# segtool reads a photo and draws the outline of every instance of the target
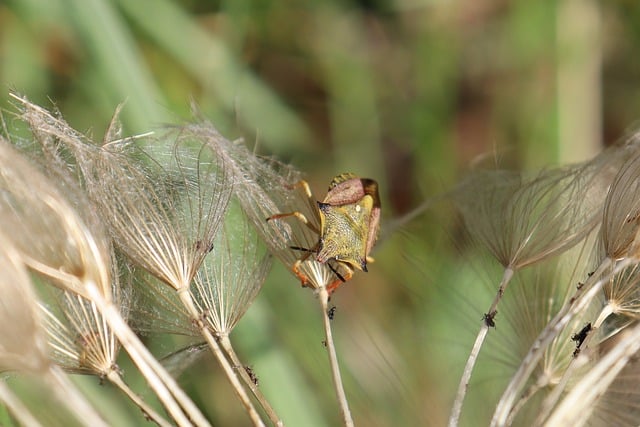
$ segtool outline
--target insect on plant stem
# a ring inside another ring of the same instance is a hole
[[[319,227],[310,222],[304,214],[297,211],[272,215],[266,221],[277,220],[288,217],[295,217],[318,236],[318,242],[312,247],[289,246],[291,249],[303,252],[302,256],[295,261],[291,267],[292,271],[300,280],[303,286],[310,284],[315,287],[321,307],[325,332],[324,344],[327,350],[336,394],[345,426],[353,426],[353,421],[342,382],[335,348],[332,336],[330,321],[334,313],[328,306],[329,297],[343,283],[351,279],[355,270],[368,271],[367,264],[374,260],[369,256],[378,236],[381,205],[376,181],[366,178],[360,178],[350,172],[334,177],[329,186],[328,193],[322,201],[315,201],[307,181],[300,181],[294,186],[303,188],[315,219],[319,219]],[[314,282],[302,271],[303,265],[312,257],[313,262],[326,267],[331,271],[334,280],[320,283]]]
[[[464,368],[463,374],[460,381],[456,397],[449,419],[449,427],[454,427],[458,425],[462,410],[464,399],[466,395],[473,370],[481,349],[490,327],[495,327],[495,322],[494,318],[497,313],[497,307],[506,289],[514,274],[514,270],[510,268],[506,268],[497,293],[488,311],[483,315],[482,324]]]
[[[381,206],[377,182],[368,178],[360,178],[351,173],[344,173],[333,178],[327,194],[323,200],[316,202],[307,181],[300,181],[293,187],[302,187],[309,201],[309,205],[316,209],[313,213],[319,220],[319,229],[302,213],[298,211],[275,214],[269,217],[266,221],[295,217],[318,236],[318,241],[311,249],[298,246],[290,246],[291,249],[303,252],[302,256],[293,264],[292,269],[304,286],[312,281],[301,271],[301,264],[312,256],[319,263],[325,265],[332,271],[336,278],[332,283],[325,284],[330,295],[343,283],[351,279],[355,270],[367,272],[367,263],[374,260],[369,256],[378,236]]]

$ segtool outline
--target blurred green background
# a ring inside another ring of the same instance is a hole
[[[495,158],[502,166],[526,169],[586,159],[625,134],[640,115],[640,8],[634,0],[503,1],[365,0],[358,1],[276,0],[0,0],[0,108],[14,112],[7,94],[13,89],[46,108],[57,107],[71,125],[100,139],[118,103],[126,102],[122,116],[127,135],[191,119],[191,102],[230,139],[242,138],[261,154],[274,155],[303,171],[320,199],[332,176],[348,170],[379,181],[383,200],[383,236],[374,254],[377,262],[340,289],[331,302],[338,308],[333,324],[347,392],[357,425],[444,425],[474,335],[500,275],[490,261],[476,262],[467,249],[458,223],[447,204],[435,203],[424,214],[399,226],[397,220],[454,185],[464,171],[480,157]],[[233,337],[260,380],[260,386],[289,426],[337,425],[340,420],[324,349],[320,318],[313,296],[278,265]],[[202,360],[188,371],[180,380],[215,425],[246,425],[247,419],[214,362]],[[462,424],[479,425],[491,415],[495,397],[513,367],[489,356],[483,359],[468,398]],[[92,400],[116,425],[144,425],[144,419],[116,393],[91,378],[79,379]],[[5,114],[6,127],[15,127],[11,114]],[[144,384],[133,384],[143,394]],[[124,359],[121,366],[133,371]]]

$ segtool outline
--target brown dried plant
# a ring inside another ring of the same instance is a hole
[[[633,202],[622,202],[622,198],[632,196],[637,190],[637,168],[638,148],[634,140],[623,145],[614,147],[605,151],[590,163],[600,165],[599,184],[592,192],[600,195],[602,202],[603,219],[601,227],[601,245],[593,245],[604,249],[596,254],[596,267],[585,281],[578,286],[574,294],[539,334],[503,393],[493,417],[492,425],[503,425],[513,411],[513,404],[535,366],[554,340],[582,313],[601,295],[603,288],[636,264],[634,243],[637,226],[631,227],[628,220],[633,209]],[[541,423],[555,406],[560,398],[562,392],[574,379],[578,364],[575,357],[569,365],[555,389],[543,402],[539,411],[537,423]],[[606,304],[600,314],[594,316],[592,327],[597,330],[611,313],[613,306]],[[581,347],[587,347],[595,332],[589,332],[581,341]],[[625,209],[617,209],[625,203]],[[617,170],[617,174],[611,174],[612,170]]]
[[[490,327],[494,326],[498,305],[515,271],[562,253],[583,239],[599,225],[602,209],[602,202],[591,196],[591,191],[602,183],[607,163],[595,160],[570,167],[545,170],[530,178],[524,178],[519,173],[504,171],[477,171],[461,184],[454,198],[471,235],[486,247],[504,268],[504,273],[494,300],[486,313],[463,372],[449,422],[452,426],[458,424],[466,391],[479,353]]]
[[[98,223],[92,222],[91,207],[85,199],[84,209],[78,209],[83,198],[78,195],[66,196],[72,189],[67,187],[64,196],[48,178],[10,146],[6,140],[0,140],[0,188],[4,194],[0,208],[3,230],[16,245],[22,258],[27,266],[61,289],[81,296],[94,304],[132,357],[168,409],[181,425],[188,425],[187,419],[167,387],[167,383],[158,377],[163,373],[162,368],[128,327],[112,297],[108,243],[100,233],[101,228]],[[195,406],[188,403],[186,395],[180,397],[183,405],[192,407],[189,411],[196,413]],[[80,218],[77,212],[84,212],[89,223]],[[67,197],[73,198],[76,210],[67,202]]]
[[[0,371],[12,371],[25,372],[42,380],[68,409],[86,426],[107,426],[104,421],[63,373],[49,358],[45,334],[42,328],[36,297],[20,252],[6,235],[0,233],[0,244],[3,249],[0,253],[0,288],[3,296],[0,302],[0,324],[3,328],[0,332]],[[24,414],[28,417],[28,413],[20,411]]]
[[[316,246],[319,237],[310,228],[294,217],[287,221],[266,221],[272,215],[283,212],[299,212],[306,217],[315,229],[320,229],[320,220],[317,206],[304,192],[300,186],[301,174],[290,167],[273,160],[262,158],[252,152],[240,141],[233,142],[226,139],[207,121],[182,127],[182,132],[200,140],[206,141],[225,163],[236,182],[235,193],[242,208],[273,254],[295,275],[295,269],[309,280],[305,285],[311,287],[317,295],[322,313],[326,346],[332,373],[332,379],[345,426],[351,426],[353,422],[342,381],[328,313],[329,285],[339,279],[335,272],[327,264],[316,261],[315,257],[307,257],[299,264],[300,254],[298,248],[312,248]]]
[[[261,405],[272,422],[277,426],[283,423],[260,391],[256,381],[250,377],[231,344],[229,336],[235,326],[245,313],[257,295],[271,266],[271,258],[242,214],[236,207],[226,218],[211,247],[211,251],[204,261],[191,286],[195,306],[202,315],[201,320],[216,338],[222,347],[234,368]],[[157,281],[147,278],[147,284],[139,292],[133,315],[135,327],[145,333],[165,333],[195,336],[200,335],[200,331],[183,305],[175,301],[171,294],[161,287]],[[171,366],[174,373],[180,373],[196,360],[196,354],[207,348],[198,343],[174,353],[162,361],[166,366]]]

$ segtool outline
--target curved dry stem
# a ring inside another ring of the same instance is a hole
[[[622,271],[605,284],[604,291],[606,302],[600,311],[592,325],[592,329],[581,343],[581,348],[586,348],[593,339],[596,333],[607,319],[614,314],[621,315],[627,318],[631,321],[638,318],[638,300],[637,296],[638,288],[638,264],[634,264],[629,268]],[[560,382],[556,384],[553,390],[545,399],[539,410],[536,423],[541,424],[550,414],[566,389],[569,381],[580,365],[574,357],[570,362],[564,373]],[[627,327],[623,326],[610,335],[614,335],[620,332]]]
[[[494,318],[497,313],[497,307],[507,287],[513,276],[514,271],[508,267],[504,272],[498,291],[488,311],[483,318],[483,322],[466,363],[449,419],[449,427],[458,426],[463,404],[475,364],[490,327],[494,326]]]
[[[249,376],[249,373],[238,357],[227,335],[219,338],[220,344],[230,360],[233,366],[237,371],[244,382],[261,406],[273,424],[279,427],[285,426],[283,422],[260,390],[258,386],[257,378]]]
[[[125,383],[120,375],[115,371],[111,371],[107,374],[106,378],[130,398],[130,400],[136,404],[140,408],[144,415],[146,417],[161,427],[172,427],[172,425],[155,411],[138,395]]]
[[[324,286],[318,289],[318,297],[323,315],[323,321],[325,332],[325,341],[331,367],[334,386],[344,423],[345,427],[353,427],[354,424],[349,407],[341,377],[337,356],[331,330],[331,324],[328,313],[328,301],[329,295],[327,290]]]

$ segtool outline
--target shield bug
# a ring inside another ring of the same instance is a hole
[[[371,179],[358,177],[350,172],[334,177],[329,186],[328,192],[324,199],[315,203],[320,224],[319,230],[300,212],[280,213],[266,219],[273,220],[291,216],[295,216],[320,237],[313,248],[290,247],[307,253],[294,263],[293,270],[304,286],[310,280],[299,271],[299,266],[312,254],[317,262],[325,264],[331,269],[338,279],[326,286],[330,294],[352,277],[354,270],[367,271],[367,263],[373,261],[369,254],[377,239],[380,217],[380,202],[377,182]],[[310,200],[314,199],[307,181],[301,181],[296,185],[302,187]]]

